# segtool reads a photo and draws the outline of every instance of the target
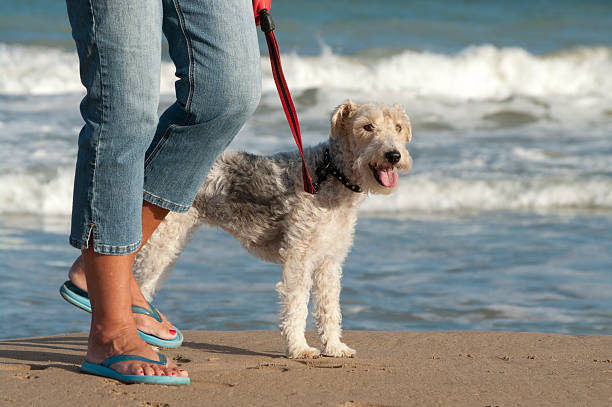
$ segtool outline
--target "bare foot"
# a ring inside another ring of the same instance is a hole
[[[176,329],[160,311],[159,313],[162,318],[162,323],[147,315],[134,313],[133,317],[136,323],[137,329],[145,333],[156,336],[165,340],[171,340],[175,338],[177,334]],[[82,256],[79,256],[72,265],[69,271],[69,278],[72,283],[82,290],[87,291],[87,286],[84,269],[84,262]],[[132,304],[139,306],[152,311],[142,293],[138,284],[131,273],[131,288]]]
[[[159,360],[159,355],[147,344],[139,337],[132,322],[131,327],[129,323],[121,327],[114,326],[110,328],[101,326],[90,330],[88,349],[86,359],[89,363],[99,364],[105,359],[111,356],[120,355],[137,355],[148,359]],[[173,362],[167,361],[166,365],[162,365],[135,360],[122,361],[109,366],[116,371],[121,374],[132,375],[161,376],[171,376],[188,377],[188,372],[180,368]]]

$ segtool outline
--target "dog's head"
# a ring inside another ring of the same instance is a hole
[[[339,148],[345,168],[349,166],[350,173],[358,179],[351,181],[360,185],[364,191],[369,191],[373,193],[388,194],[392,192],[398,181],[398,172],[408,172],[412,165],[412,159],[406,147],[406,143],[410,142],[412,136],[410,120],[403,108],[397,104],[390,106],[372,103],[367,103],[360,105],[346,100],[333,114],[331,120],[331,137],[334,143],[339,143],[343,147]]]

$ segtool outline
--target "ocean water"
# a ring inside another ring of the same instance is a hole
[[[414,138],[409,148],[415,161],[412,172],[400,178],[398,189],[390,197],[370,196],[361,210],[354,246],[344,267],[342,302],[346,329],[418,330],[481,329],[570,333],[612,333],[612,60],[612,3],[608,1],[538,1],[509,3],[500,1],[438,2],[379,1],[376,5],[360,0],[298,2],[287,0],[272,3],[284,70],[298,110],[305,144],[315,144],[328,137],[330,112],[345,99],[403,104],[412,119]],[[70,307],[56,292],[78,252],[67,244],[77,134],[82,124],[77,105],[84,94],[63,2],[54,0],[4,1],[0,4],[0,290],[0,339],[88,330],[88,315]],[[222,231],[200,229],[155,300],[158,305],[181,329],[272,329],[277,326],[277,297],[273,287],[280,277],[280,267],[253,259]],[[262,40],[263,96],[258,110],[229,148],[267,154],[295,148],[275,90]],[[173,65],[163,58],[160,111],[173,101]]]

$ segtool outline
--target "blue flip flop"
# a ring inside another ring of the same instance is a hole
[[[91,306],[87,292],[79,288],[68,279],[60,288],[60,295],[68,302],[86,311],[91,313]],[[146,342],[152,345],[165,348],[175,348],[181,346],[184,338],[181,332],[176,328],[177,333],[175,338],[171,340],[166,340],[150,334],[148,334],[138,330],[140,337]],[[152,311],[142,307],[134,305],[132,305],[132,312],[149,316],[161,323],[163,320],[158,311],[150,302],[149,305]]]
[[[190,383],[190,377],[164,376],[126,375],[119,373],[109,366],[122,361],[143,361],[149,363],[161,365],[165,366],[167,359],[163,354],[158,353],[159,357],[159,361],[154,360],[135,355],[118,355],[112,356],[106,359],[99,364],[96,364],[84,361],[81,366],[81,370],[87,373],[99,376],[115,379],[127,383],[141,383],[165,385],[186,385]]]

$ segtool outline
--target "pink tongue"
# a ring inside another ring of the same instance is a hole
[[[377,173],[380,180],[383,185],[387,187],[393,187],[396,185],[398,178],[398,174],[392,169],[387,169],[385,170],[377,170]]]

